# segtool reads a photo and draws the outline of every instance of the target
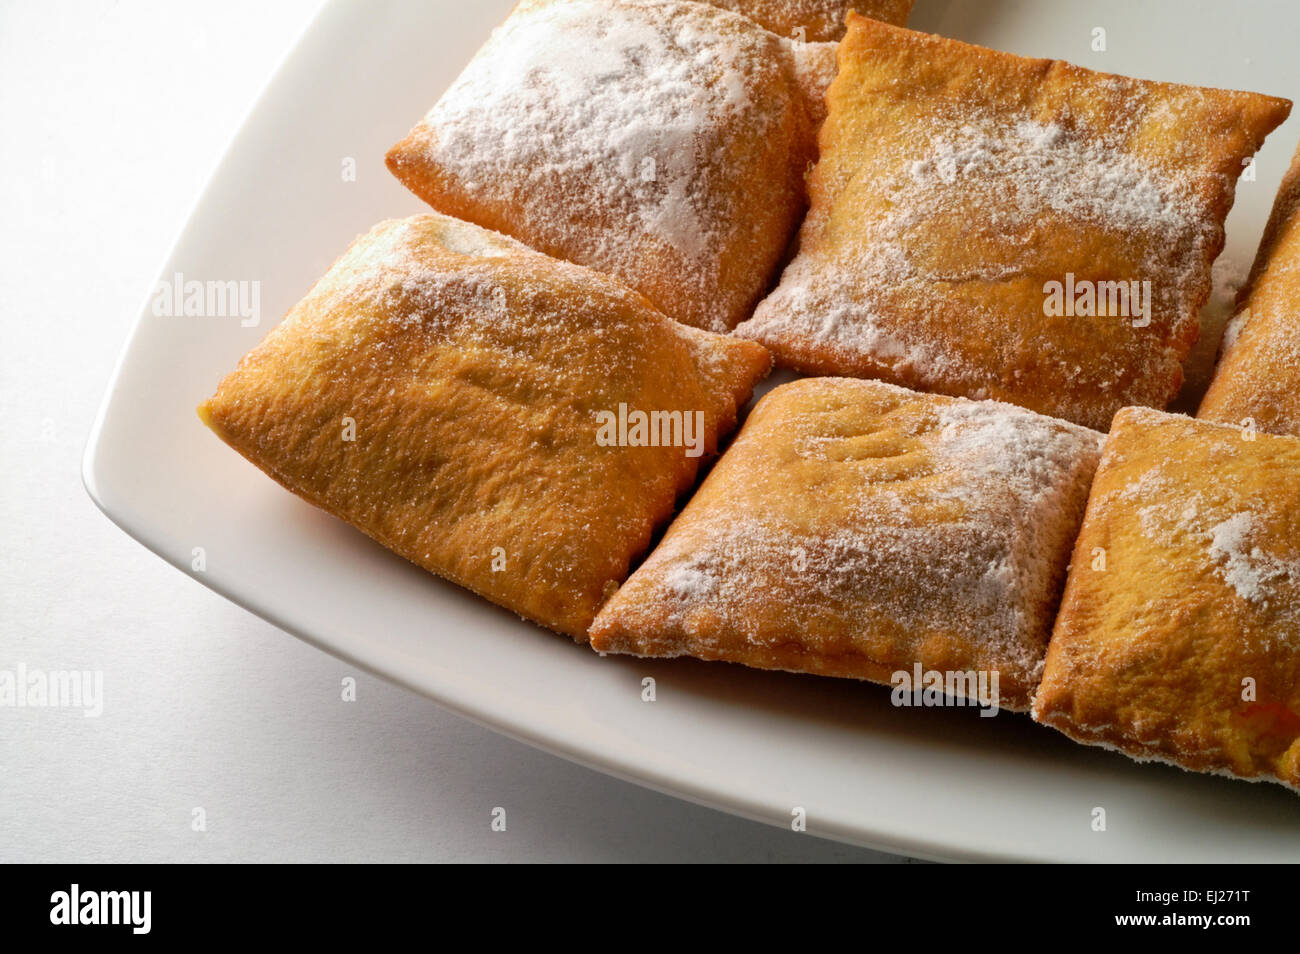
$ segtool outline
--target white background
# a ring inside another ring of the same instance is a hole
[[[0,2],[0,265],[2,462],[0,468],[0,666],[103,670],[106,700],[100,719],[73,710],[0,708],[0,861],[266,861],[902,860],[732,818],[598,775],[489,732],[307,647],[217,596],[146,552],[99,515],[80,486],[79,465],[85,437],[130,324],[186,215],[255,97],[315,11],[315,0],[181,2]],[[358,701],[341,702],[340,679],[357,676]],[[507,832],[489,830],[494,806],[507,808]],[[194,808],[205,810],[207,831],[190,828]]]

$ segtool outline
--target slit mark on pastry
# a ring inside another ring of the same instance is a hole
[[[753,410],[740,433],[650,556],[601,612],[590,631],[594,649],[651,656],[683,655],[889,683],[897,670],[998,671],[1004,708],[1025,709],[1041,671],[1051,620],[1102,437],[1093,431],[1007,405],[920,394],[881,383],[823,377],[798,381],[772,390]]]

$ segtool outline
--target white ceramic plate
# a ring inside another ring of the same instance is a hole
[[[90,438],[84,465],[85,485],[104,512],[143,544],[223,595],[314,645],[412,689],[474,720],[594,768],[691,800],[778,825],[789,825],[795,807],[805,808],[810,833],[928,858],[1067,860],[1300,859],[1300,799],[1278,787],[1196,776],[1078,746],[1020,716],[979,719],[972,710],[895,710],[880,687],[684,661],[655,663],[604,657],[524,622],[421,571],[281,489],[208,433],[193,409],[355,236],[379,219],[422,209],[385,171],[381,157],[447,86],[511,3],[339,2],[325,7],[262,96],[201,199],[161,276],[261,282],[261,325],[244,328],[237,318],[156,318],[145,303]],[[1286,3],[1152,2],[1070,3],[918,0],[913,26],[1012,51],[1061,58],[1116,72],[1300,97],[1292,38],[1300,31],[1300,9]],[[1229,259],[1248,264],[1300,124],[1294,120],[1273,137],[1259,158],[1256,182],[1243,183],[1229,229]],[[641,702],[641,679],[657,679],[657,702]],[[1107,53],[1089,49],[1095,27],[1106,29]],[[1096,807],[1106,809],[1107,831],[1091,829]],[[206,570],[191,569],[196,547],[204,548]],[[348,158],[356,160],[355,182],[342,176]]]

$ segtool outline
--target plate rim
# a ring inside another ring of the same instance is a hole
[[[437,693],[396,672],[389,672],[283,618],[273,609],[206,576],[196,579],[168,550],[113,502],[99,466],[104,430],[123,371],[144,329],[152,289],[160,278],[170,272],[178,248],[197,227],[199,214],[221,173],[231,160],[247,127],[304,47],[327,29],[336,12],[347,5],[347,0],[321,0],[242,114],[204,178],[203,183],[168,242],[162,259],[149,274],[153,276],[134,311],[129,331],[115,359],[86,438],[80,461],[81,485],[96,508],[120,531],[190,580],[194,580],[232,604],[310,646],[382,680],[398,686],[480,726],[584,768],[683,801],[776,828],[785,827],[760,808],[756,800],[744,803],[720,789],[708,790],[697,783],[689,785],[660,773],[617,764],[542,731],[531,732],[500,714],[447,693]],[[1006,861],[1015,856],[941,849],[946,846],[878,830],[866,839],[858,831],[831,826],[809,833],[812,837],[929,861]]]
[[[240,119],[174,234],[135,313],[129,332],[114,363],[86,439],[80,465],[82,484],[95,507],[125,534],[186,576],[237,606],[303,642],[380,679],[406,689],[471,722],[588,769],[675,798],[777,828],[787,828],[787,821],[774,816],[761,796],[745,794],[697,774],[675,775],[663,764],[641,765],[595,746],[587,747],[549,727],[534,728],[484,699],[476,699],[432,675],[421,681],[385,664],[382,655],[368,659],[286,617],[253,595],[239,592],[217,577],[193,574],[153,533],[133,519],[119,489],[104,472],[104,433],[123,374],[146,329],[153,284],[172,269],[178,249],[202,227],[200,216],[223,171],[232,161],[251,122],[308,47],[334,40],[334,22],[350,5],[348,0],[324,0],[307,20]],[[1043,847],[1036,851],[1023,843],[1002,848],[953,843],[943,838],[903,832],[876,823],[866,814],[852,824],[822,819],[810,836],[893,854],[933,861],[986,862],[1083,862],[1095,860]]]

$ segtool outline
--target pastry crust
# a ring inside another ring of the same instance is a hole
[[[812,132],[819,130],[827,115],[826,94],[838,71],[837,55],[838,44],[834,42],[809,42],[796,44],[791,47],[795,79],[806,102]],[[805,170],[805,178],[812,170],[814,163],[811,158]],[[815,148],[810,150],[810,155],[815,158]]]
[[[760,347],[681,326],[655,310],[644,298],[599,273],[548,258],[500,235],[437,214],[383,222],[358,239],[198,411],[219,437],[293,492],[353,525],[422,567],[550,628],[583,639],[596,611],[672,512],[677,497],[694,483],[702,453],[711,454],[771,361]],[[701,412],[703,428],[670,433],[697,446],[606,446],[598,425],[600,412],[616,413],[622,404],[631,410]]]
[[[1289,113],[1289,101],[1257,94],[1205,89],[1097,73],[1057,61],[1021,58],[851,15],[820,136],[821,157],[810,179],[811,208],[799,234],[799,250],[774,291],[735,332],[768,345],[783,365],[808,373],[875,377],[923,390],[1007,401],[1104,430],[1123,404],[1163,406],[1178,392],[1184,360],[1198,334],[1197,313],[1210,291],[1210,265],[1224,244],[1222,227],[1243,161]]]
[[[705,4],[632,0],[525,0],[496,31],[430,112],[387,156],[388,167],[408,188],[439,211],[509,234],[542,252],[607,272],[645,295],[669,316],[697,327],[724,332],[749,315],[773,277],[806,206],[805,171],[815,156],[816,66],[800,60],[825,56],[777,36],[744,17]]]
[[[1250,432],[1147,409],[1129,408],[1117,415],[1095,479],[1032,716],[1083,743],[1110,746],[1132,757],[1169,762],[1191,770],[1279,781],[1300,790],[1300,440]]]
[[[850,10],[862,15],[899,26],[905,26],[915,0],[702,0],[711,5],[727,9],[748,17],[767,29],[782,36],[810,41],[838,41],[844,36],[846,18]]]
[[[1300,436],[1300,149],[1283,181],[1249,279],[1238,302],[1238,311],[1225,331],[1221,360],[1196,416],[1200,418],[1241,426],[1248,418],[1255,428],[1271,433]]]
[[[693,656],[748,665],[889,683],[896,671],[998,672],[1000,706],[1024,710],[1037,683],[1065,568],[1100,450],[1101,434],[1008,405],[916,393],[878,382],[820,377],[778,386],[758,403],[737,437],[651,555],[602,610],[590,632],[593,649],[650,656]]]

